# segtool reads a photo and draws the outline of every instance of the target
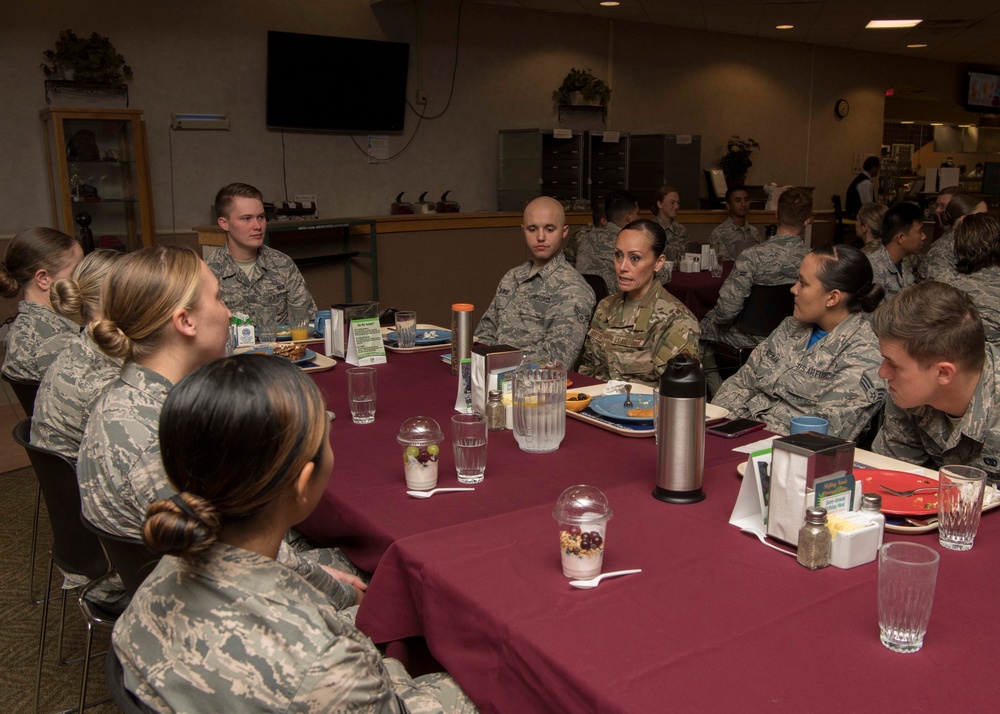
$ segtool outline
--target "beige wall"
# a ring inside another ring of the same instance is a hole
[[[815,185],[817,208],[829,207],[829,194],[843,192],[851,178],[852,153],[877,151],[881,140],[885,88],[895,85],[925,86],[942,95],[958,95],[962,69],[957,65],[619,22],[565,14],[550,14],[482,3],[465,3],[455,97],[443,118],[423,121],[408,151],[386,165],[370,165],[346,135],[284,134],[288,194],[317,193],[322,215],[386,214],[394,195],[404,189],[411,200],[426,189],[435,197],[448,188],[465,211],[496,210],[496,130],[503,128],[551,127],[557,124],[550,95],[570,66],[588,67],[609,79],[614,91],[608,128],[624,131],[702,134],[702,165],[713,167],[730,135],[753,136],[763,145],[747,181]],[[429,113],[443,109],[449,88],[457,4],[447,0],[371,4],[368,0],[275,3],[264,0],[190,0],[87,3],[43,0],[6,8],[0,35],[0,89],[5,103],[0,118],[0,154],[7,160],[0,182],[3,209],[0,234],[51,221],[41,123],[36,112],[45,104],[39,63],[61,28],[108,34],[136,71],[130,86],[131,106],[146,110],[157,228],[164,233],[206,223],[214,191],[228,180],[256,183],[272,201],[283,199],[282,135],[264,128],[265,30],[272,29],[412,42],[410,94],[418,83],[429,95]],[[171,112],[225,113],[232,121],[231,132],[169,131]],[[405,134],[390,138],[391,153],[401,150],[418,125],[410,113]],[[840,122],[833,117],[833,102],[842,96],[851,102],[851,115]],[[108,101],[84,100],[95,106],[116,106]]]

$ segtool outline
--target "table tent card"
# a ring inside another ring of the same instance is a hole
[[[351,319],[350,324],[345,361],[349,364],[361,366],[367,366],[386,363],[386,355],[378,317],[361,319]]]

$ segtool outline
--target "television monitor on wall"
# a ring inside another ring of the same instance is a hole
[[[964,102],[966,110],[977,112],[1000,113],[1000,75],[991,72],[972,70],[968,72]]]
[[[273,31],[268,31],[267,56],[266,122],[269,129],[344,132],[400,132],[404,127],[409,44]]]

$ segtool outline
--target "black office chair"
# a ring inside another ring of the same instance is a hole
[[[155,714],[155,710],[151,709],[142,702],[131,692],[126,689],[124,684],[123,667],[113,648],[109,648],[105,660],[104,670],[106,682],[113,701],[126,714]]]
[[[29,444],[31,419],[25,419],[16,425],[12,433],[14,440],[25,448],[34,470],[45,500],[53,535],[46,585],[42,601],[43,606],[39,638],[39,652],[34,701],[34,707],[37,712],[40,692],[50,593],[54,565],[65,571],[84,575],[91,583],[110,573],[110,566],[98,539],[84,528],[80,520],[81,508],[75,465],[64,456]],[[62,607],[59,638],[59,655],[61,660],[64,618],[66,610],[67,590],[62,590]],[[88,669],[85,663],[81,684],[80,709],[84,707]],[[90,637],[88,628],[87,654],[90,649]]]
[[[595,293],[596,301],[598,303],[606,297],[608,296],[609,292],[605,281],[602,276],[591,274],[582,274],[585,280]]]
[[[114,535],[99,528],[90,522],[81,513],[81,522],[87,530],[98,538],[111,564],[122,580],[129,598],[133,597],[141,584],[156,566],[161,558],[161,554],[151,551],[141,540]]]
[[[29,420],[33,415],[33,410],[40,382],[29,380],[22,380],[14,379],[4,374],[0,374],[0,379],[10,384],[13,391]],[[35,598],[34,589],[36,554],[41,494],[40,489],[36,485],[35,504],[32,528],[32,535],[29,556],[29,575],[28,592],[31,603],[36,605],[41,603],[41,598]]]
[[[884,402],[871,418],[869,422],[861,432],[856,439],[856,448],[870,451],[874,441],[884,422]]]
[[[790,291],[792,284],[770,286],[755,284],[745,302],[741,313],[736,322],[736,327],[746,334],[757,339],[758,343],[770,335],[785,318],[792,315],[794,308],[794,297]],[[715,353],[720,376],[723,381],[736,372],[747,360],[755,347],[746,347],[736,348],[720,342],[708,341],[707,343]]]

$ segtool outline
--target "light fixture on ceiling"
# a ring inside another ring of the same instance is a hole
[[[926,43],[915,43],[911,44],[907,44],[906,47],[910,49],[914,49],[925,48],[928,46]]]
[[[931,121],[930,126],[942,126],[945,125],[941,122],[932,122]]]
[[[914,124],[914,121],[901,121],[898,123],[905,125],[909,125]]]
[[[615,0],[605,0],[599,3],[602,7],[618,7],[621,3]]]
[[[898,20],[872,20],[866,25],[866,29],[887,29],[910,28],[919,25],[923,19],[900,19]]]
[[[780,24],[782,25],[777,25],[776,24],[775,29],[782,30],[789,30],[794,28],[794,25],[788,24]]]

